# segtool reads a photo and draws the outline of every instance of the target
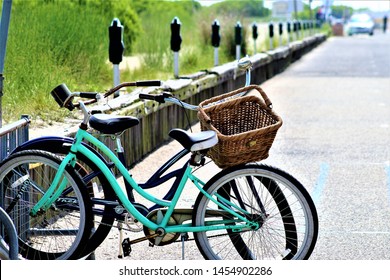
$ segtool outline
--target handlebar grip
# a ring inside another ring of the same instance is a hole
[[[70,111],[74,109],[74,105],[72,103],[72,94],[71,92],[65,84],[61,84],[59,85],[51,91],[51,94],[57,103],[60,107],[64,107],[70,110]]]
[[[154,95],[140,93],[139,96],[140,99],[151,100],[157,101],[156,100],[156,96]]]
[[[151,100],[155,101],[159,103],[165,103],[165,99],[168,98],[172,97],[173,96],[169,93],[164,92],[161,94],[154,95],[148,94],[144,94],[140,93],[139,96],[140,99],[144,99]]]
[[[162,85],[161,81],[157,80],[147,80],[145,81],[138,81],[136,82],[136,86],[143,87],[160,86]]]
[[[92,99],[96,99],[96,98],[98,94],[99,93],[91,92],[80,92],[80,97],[85,98]]]

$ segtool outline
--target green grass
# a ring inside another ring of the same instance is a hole
[[[102,91],[112,86],[112,70],[108,58],[108,27],[114,17],[119,17],[122,23],[127,23],[131,26],[125,26],[125,55],[136,55],[141,58],[142,68],[120,72],[121,81],[131,81],[145,79],[159,79],[164,80],[173,78],[173,54],[170,48],[170,23],[175,16],[180,18],[182,42],[179,59],[179,75],[186,75],[212,68],[214,63],[214,49],[211,45],[211,26],[215,19],[220,20],[221,45],[219,49],[219,64],[235,60],[234,27],[239,20],[245,29],[243,33],[246,38],[241,48],[243,54],[253,54],[253,44],[250,27],[253,21],[261,22],[261,18],[246,18],[239,14],[218,14],[218,10],[198,8],[192,1],[172,1],[110,0],[103,1],[93,0],[66,1],[62,0],[15,0],[12,10],[4,73],[5,77],[2,105],[3,123],[9,123],[18,119],[24,114],[30,115],[34,120],[41,119],[46,122],[61,121],[72,113],[63,109],[59,109],[49,92],[60,83],[66,83],[72,91]],[[266,32],[261,33],[257,51],[265,51],[268,47]],[[123,11],[120,7],[127,7]],[[138,23],[142,25],[140,29]]]
[[[67,112],[60,110],[50,94],[51,89],[61,83],[65,83],[72,89],[86,90],[99,89],[109,81],[109,67],[105,62],[107,58],[108,40],[107,29],[110,22],[105,21],[102,16],[91,12],[84,7],[74,6],[62,7],[56,4],[44,5],[31,5],[15,5],[12,11],[9,32],[4,73],[5,77],[3,102],[3,122],[7,123],[19,118],[23,114],[28,114],[35,118],[41,118],[45,120],[61,120]]]

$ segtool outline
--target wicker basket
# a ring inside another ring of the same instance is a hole
[[[268,157],[268,152],[272,145],[278,129],[282,126],[282,120],[272,109],[272,103],[262,89],[256,85],[251,85],[204,101],[199,104],[198,118],[199,118],[202,130],[212,130],[216,131],[219,139],[219,143],[208,151],[208,156],[221,168],[226,168],[228,167],[262,160]],[[251,91],[249,95],[242,97],[233,97],[234,95],[246,91]]]

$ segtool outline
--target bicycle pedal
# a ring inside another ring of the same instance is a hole
[[[129,256],[132,250],[131,247],[130,240],[129,238],[125,238],[122,243],[123,253],[123,255],[124,257]]]

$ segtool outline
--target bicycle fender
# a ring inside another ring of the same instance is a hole
[[[59,153],[66,154],[69,152],[70,146],[73,143],[74,139],[69,137],[51,136],[44,136],[42,137],[35,138],[25,142],[17,147],[11,151],[10,155],[24,150],[30,150],[34,149],[47,151],[53,153]],[[109,165],[108,161],[95,149],[91,146],[85,143],[81,143],[86,147],[102,160],[107,166]],[[63,145],[67,143],[69,145]]]

